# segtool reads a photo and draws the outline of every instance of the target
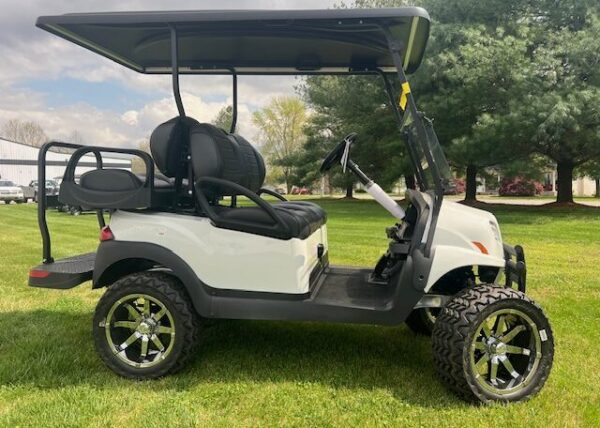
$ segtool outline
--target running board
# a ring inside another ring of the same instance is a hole
[[[88,253],[68,258],[57,260],[51,263],[43,264],[37,266],[31,269],[29,273],[29,286],[34,287],[57,289],[69,289],[81,284],[92,279],[96,253]]]

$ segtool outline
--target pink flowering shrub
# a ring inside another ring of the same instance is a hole
[[[512,178],[503,178],[499,188],[499,196],[533,196],[541,194],[544,189],[542,184],[538,181],[522,178],[524,177],[516,177]]]

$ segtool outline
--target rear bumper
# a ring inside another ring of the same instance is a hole
[[[515,283],[519,291],[524,292],[526,291],[526,276],[527,270],[525,261],[524,250],[520,245],[512,246],[505,244],[504,245],[505,270],[506,286],[511,288]]]
[[[54,261],[50,263],[42,264],[31,269],[29,273],[29,286],[36,287],[56,289],[70,289],[84,282],[91,280],[95,261],[96,253],[89,253]]]

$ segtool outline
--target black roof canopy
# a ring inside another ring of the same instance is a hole
[[[178,38],[178,56],[179,72],[200,74],[215,73],[264,74],[343,73],[378,68],[390,72],[396,70],[389,49],[385,30],[401,45],[403,56],[403,67],[406,73],[414,72],[420,64],[429,34],[429,16],[425,10],[416,7],[382,9],[280,10],[243,10],[95,13],[38,17],[37,26],[117,62],[141,73],[171,74],[171,28],[176,27]]]

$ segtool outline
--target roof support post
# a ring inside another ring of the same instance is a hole
[[[173,92],[179,115],[182,117],[186,116],[184,107],[182,102],[179,85],[179,76],[178,53],[178,38],[177,31],[175,26],[171,25],[170,27],[171,33],[171,57],[172,79]]]
[[[386,73],[379,69],[377,69],[377,73],[382,77],[385,87],[399,130],[401,130],[402,124],[402,114],[396,100],[396,89]],[[421,164],[417,160],[417,156],[414,148],[411,144],[407,144],[407,150],[412,164],[415,168],[415,173],[417,177],[417,181],[421,187],[424,182],[424,176]]]
[[[230,130],[231,134],[235,133],[237,123],[238,109],[238,78],[236,70],[232,70],[233,88],[232,114]]]
[[[441,207],[444,191],[440,171],[433,158],[428,136],[427,131],[423,122],[422,113],[418,111],[417,107],[412,94],[409,89],[408,93],[403,94],[406,98],[405,103],[402,107],[404,111],[403,121],[408,112],[413,119],[418,141],[413,141],[412,138],[407,138],[408,149],[415,151],[415,147],[411,147],[412,143],[420,145],[421,150],[426,159],[433,176],[433,198],[432,217],[425,242],[425,256],[430,257],[431,253],[431,249],[438,217]],[[409,88],[402,59],[403,47],[401,43],[393,37],[392,33],[385,27],[381,27],[384,33],[388,42],[389,49],[396,68],[401,87],[405,85]],[[416,158],[413,161],[415,171],[421,170],[420,159]]]

